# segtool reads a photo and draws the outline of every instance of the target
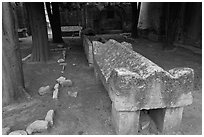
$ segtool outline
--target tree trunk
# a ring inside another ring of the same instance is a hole
[[[26,5],[28,6],[29,12],[29,17],[31,25],[32,37],[32,54],[31,59],[32,61],[41,62],[46,62],[48,58],[48,38],[46,22],[44,7],[44,6],[43,2],[27,2]]]
[[[58,2],[53,2],[52,1],[51,6],[49,2],[46,2],[46,6],[48,15],[49,18],[52,31],[53,38],[53,42],[56,43],[63,43],[61,28],[60,15],[59,6]],[[50,5],[51,7],[52,5],[52,13],[51,10]]]
[[[29,16],[29,10],[27,6],[26,7],[25,3],[24,1],[23,6],[25,18],[25,22],[27,30],[27,32],[29,36],[32,35],[31,30]]]
[[[166,34],[166,38],[163,48],[165,50],[170,50],[174,49],[174,47],[173,42],[174,42],[176,37],[175,37],[177,32],[179,20],[179,16],[181,11],[181,3],[179,2],[167,2],[169,3],[165,3],[165,6],[164,4],[166,10],[165,13],[165,18],[166,16],[165,22],[166,30],[165,28]]]
[[[3,2],[2,5],[2,55],[2,105],[6,105],[15,101],[20,98],[24,96],[24,80],[23,75],[22,64],[19,46],[18,39],[17,26],[17,22],[15,19],[14,10],[10,2]]]
[[[138,3],[138,7],[137,5],[137,2],[133,2],[131,3],[132,11],[132,36],[133,38],[137,38],[138,37],[138,33],[137,29],[139,17],[140,10],[141,2]]]

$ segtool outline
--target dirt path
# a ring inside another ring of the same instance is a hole
[[[81,43],[79,39],[66,38],[65,40],[71,48],[67,53],[66,61],[68,64],[63,75],[65,77],[72,80],[74,84],[70,87],[60,89],[59,99],[55,101],[52,98],[52,92],[48,93],[43,96],[39,96],[37,92],[40,87],[48,85],[53,86],[57,82],[55,81],[60,75],[61,67],[56,62],[59,57],[57,53],[51,55],[50,61],[46,64],[40,64],[24,63],[23,65],[26,89],[31,94],[33,98],[29,105],[22,105],[17,110],[15,106],[9,110],[3,111],[3,121],[2,119],[3,126],[11,126],[13,130],[24,129],[32,122],[37,119],[44,119],[45,116],[48,110],[55,109],[56,113],[54,120],[54,127],[43,133],[37,133],[40,134],[83,134],[96,135],[115,134],[114,128],[112,127],[110,119],[111,113],[111,102],[106,91],[101,83],[96,83],[93,72],[93,68],[89,68]],[[195,71],[195,87],[193,93],[194,100],[192,105],[185,108],[184,110],[181,128],[181,134],[201,134],[202,132],[202,92],[202,74],[202,61],[201,56],[192,53],[192,52],[179,48],[174,52],[163,52],[161,49],[161,44],[141,39],[137,40],[134,42],[123,39],[116,35],[112,36],[108,35],[106,38],[112,37],[119,41],[128,41],[132,43],[135,50],[167,70],[176,67],[192,67]],[[30,53],[30,42],[28,39],[21,42],[22,48],[22,52],[23,58]],[[67,94],[68,91],[77,91],[78,95],[76,98],[72,97]],[[148,132],[143,134],[149,134]]]

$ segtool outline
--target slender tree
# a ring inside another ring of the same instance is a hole
[[[140,10],[141,4],[141,2],[137,3],[138,2],[133,2],[131,3],[132,11],[132,36],[133,38],[137,38],[138,36],[138,32],[137,28],[139,17]]]
[[[57,2],[46,2],[46,7],[48,15],[49,18],[52,31],[53,38],[53,42],[56,43],[63,43],[61,28],[60,15],[59,7],[59,3]]]
[[[18,40],[17,25],[17,21],[15,20],[14,9],[14,8],[11,3],[7,2],[3,2],[2,5],[2,104],[3,106],[13,102],[20,98],[25,97],[24,82],[23,74],[21,57],[20,52]]]
[[[29,10],[29,17],[32,34],[32,54],[31,59],[32,61],[41,62],[46,62],[48,59],[48,38],[46,22],[44,7],[44,3],[42,2],[27,2],[26,5]]]
[[[179,20],[181,13],[182,11],[183,13],[182,3],[178,2],[167,2],[165,3],[164,4],[164,9],[165,25],[165,32],[166,32],[165,34],[166,38],[165,36],[165,41],[163,47],[164,50],[170,50],[174,48],[173,42],[175,41],[177,31],[179,24],[180,21]]]

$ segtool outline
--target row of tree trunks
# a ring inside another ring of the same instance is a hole
[[[23,74],[21,57],[18,40],[17,25],[17,20],[15,20],[14,8],[11,3],[5,2],[3,2],[2,5],[2,104],[3,106],[13,102],[24,95],[24,81]]]
[[[44,3],[42,2],[27,2],[26,5],[29,10],[29,18],[31,26],[32,36],[32,53],[31,60],[35,62],[46,62],[48,59],[48,37],[46,21],[44,7]]]
[[[50,3],[51,2],[46,2],[46,7],[48,15],[49,18],[52,31],[53,39],[53,43],[63,43],[62,35],[61,30],[60,14],[59,8],[59,4],[58,2],[54,2]],[[52,10],[51,8],[52,6]]]

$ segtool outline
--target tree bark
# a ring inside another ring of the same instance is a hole
[[[52,31],[53,39],[53,43],[63,43],[61,28],[60,15],[59,6],[58,2],[52,2],[51,4],[48,2],[46,2],[46,6],[48,15],[49,18]],[[50,7],[50,6],[52,6],[52,12]]]
[[[25,1],[23,4],[24,13],[26,20],[25,18],[26,29],[27,27],[27,32],[29,36],[32,35],[31,30],[29,16],[29,10],[27,6],[25,5]]]
[[[178,27],[179,20],[179,16],[181,11],[181,3],[179,2],[169,2],[164,4],[166,12],[165,10],[165,25],[166,37],[165,42],[163,48],[165,50],[170,50],[174,49],[174,47],[173,43],[175,40]]]
[[[137,29],[139,17],[141,2],[139,2],[137,6],[137,2],[133,2],[131,3],[132,11],[132,35],[130,35],[134,38],[137,38],[138,36],[138,30]]]
[[[24,96],[24,80],[23,75],[22,64],[19,46],[18,39],[17,26],[17,22],[15,19],[14,10],[10,2],[3,2],[2,5],[2,106],[7,105],[18,100],[20,98]]]
[[[31,60],[35,62],[46,62],[48,59],[48,38],[46,22],[45,14],[44,10],[44,6],[43,2],[27,2],[26,5],[28,6],[29,12],[30,21],[31,25],[32,37],[32,53]]]

